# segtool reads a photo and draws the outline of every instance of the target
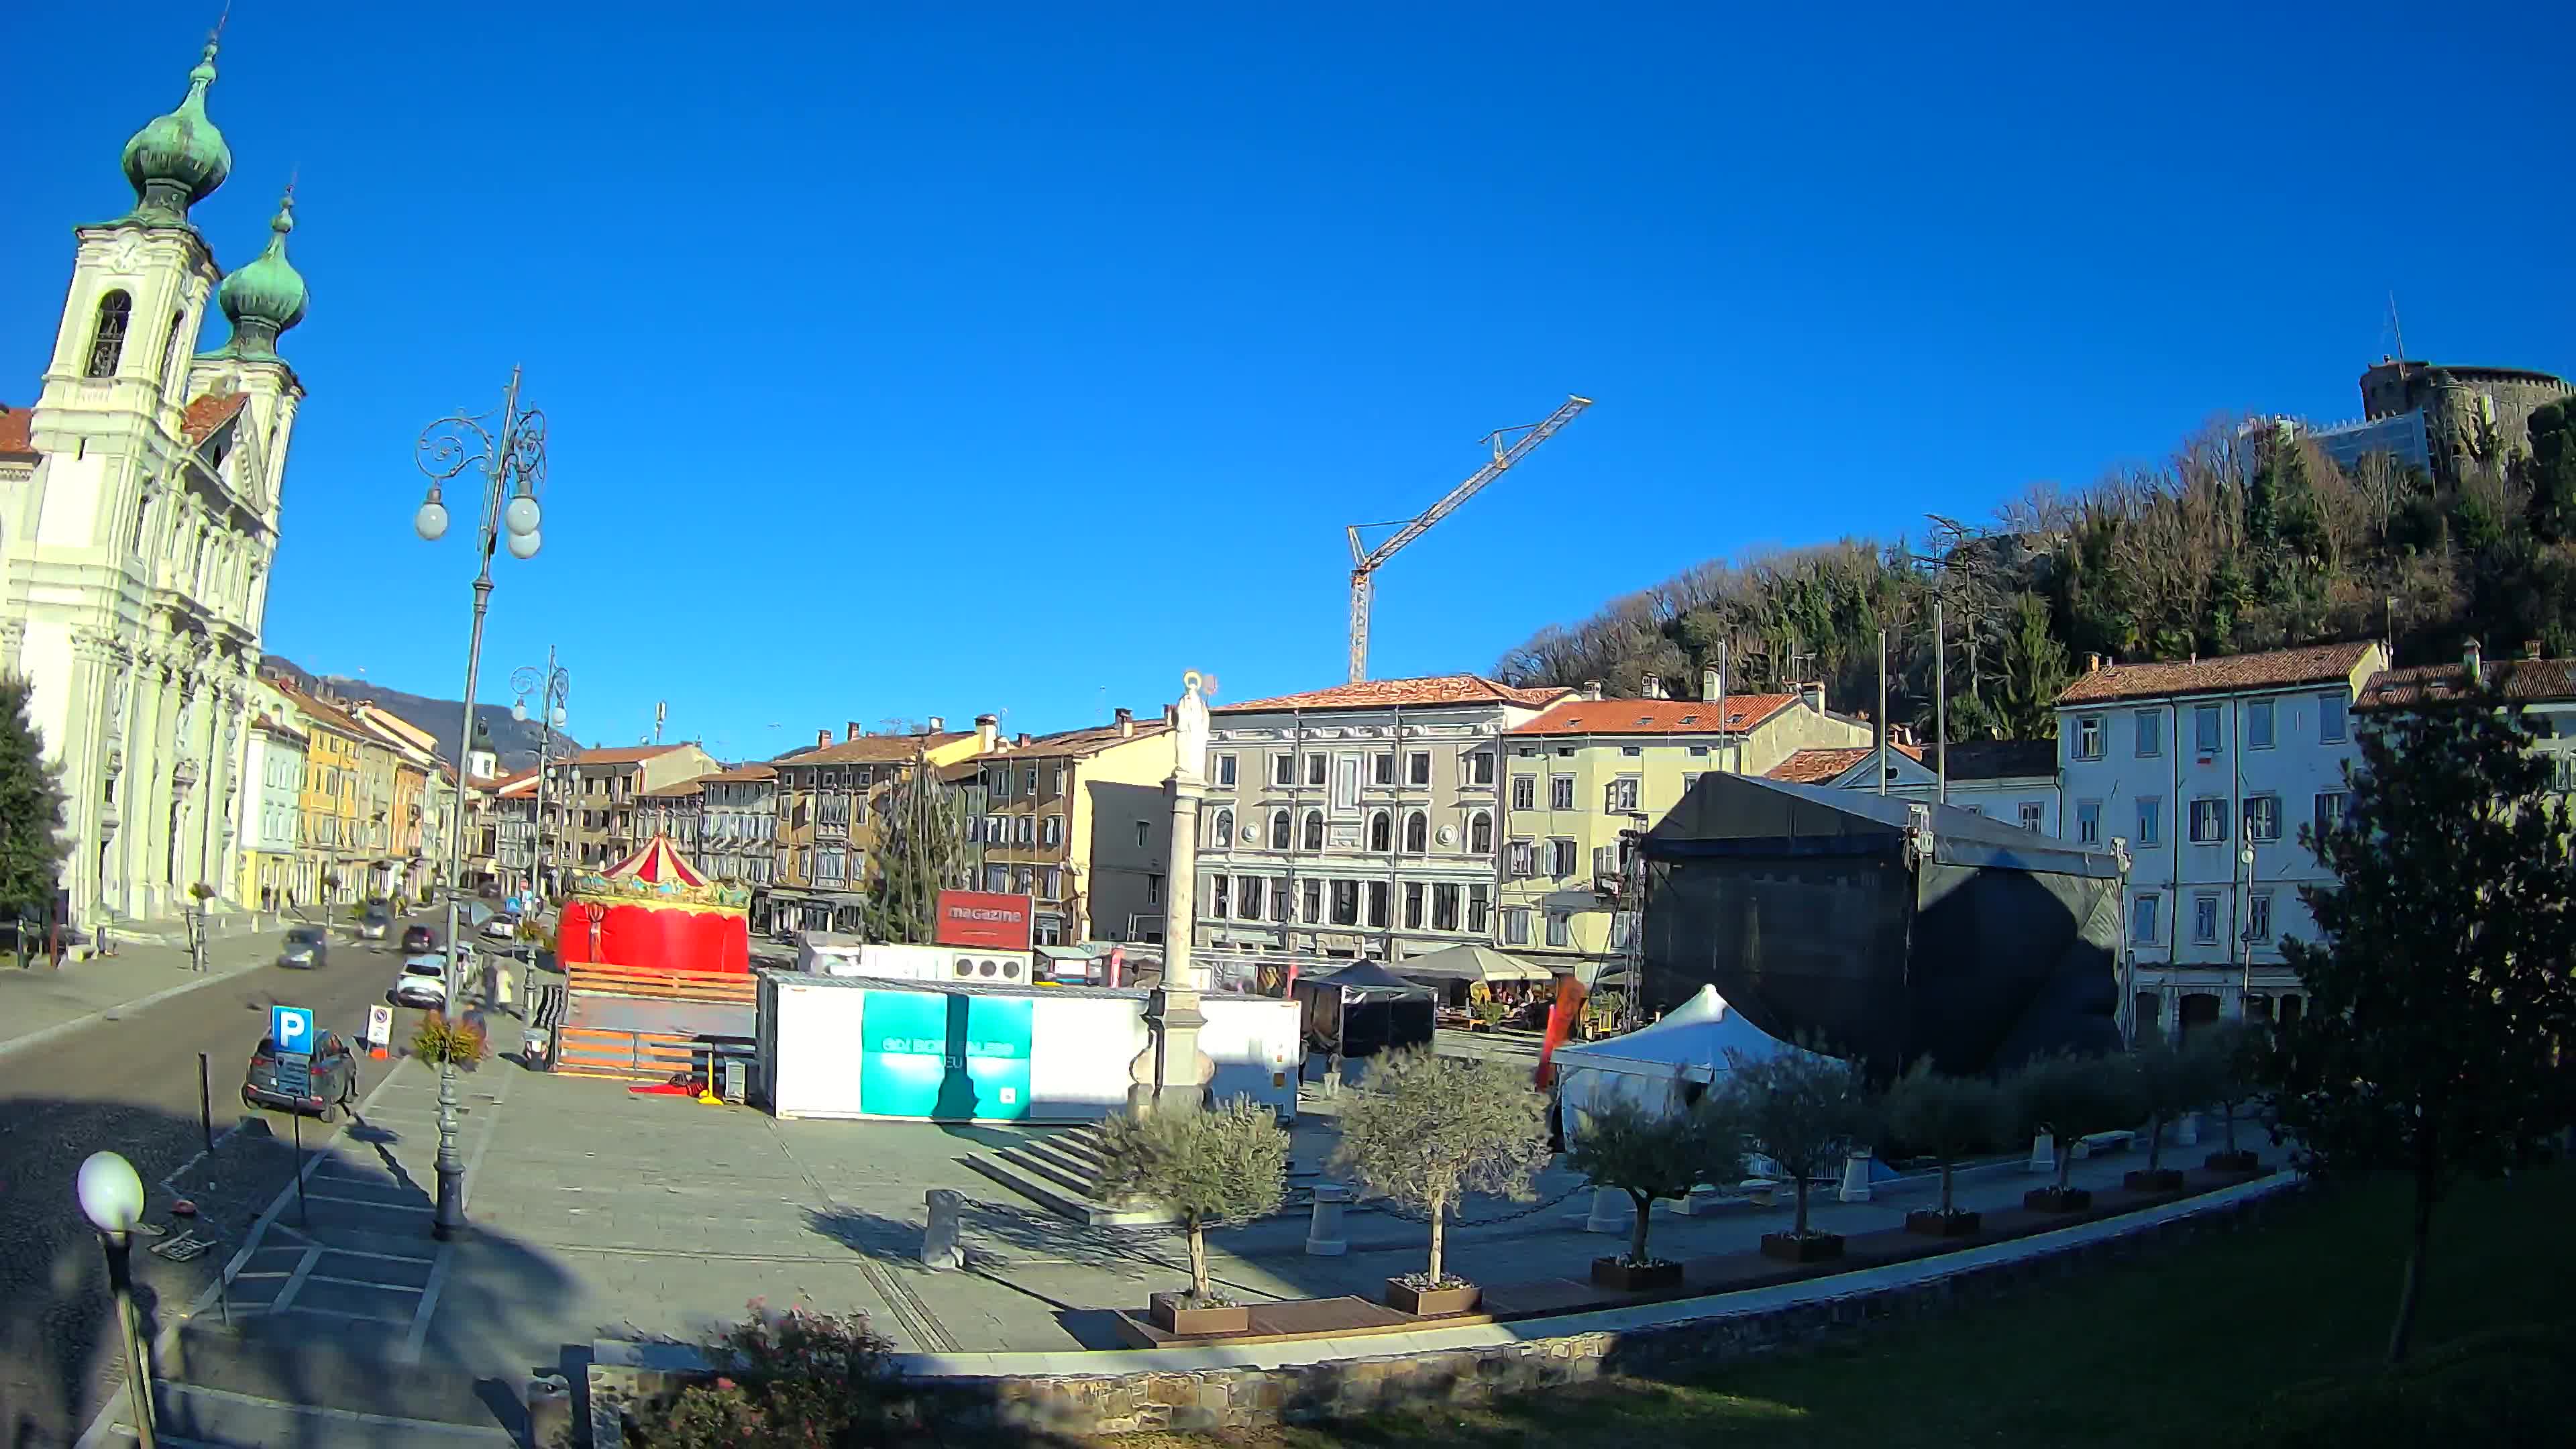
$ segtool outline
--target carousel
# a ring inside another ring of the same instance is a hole
[[[559,920],[559,959],[567,966],[589,964],[648,970],[748,973],[748,891],[712,882],[687,862],[666,836],[657,836],[636,853],[603,872],[576,874]]]

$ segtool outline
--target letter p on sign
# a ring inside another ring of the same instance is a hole
[[[306,1008],[278,1005],[272,1007],[270,1035],[278,1052],[310,1054],[314,1049],[315,1041],[313,1012]]]

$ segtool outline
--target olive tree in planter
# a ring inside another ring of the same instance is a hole
[[[1928,1057],[1920,1060],[1891,1086],[1881,1105],[1888,1130],[1906,1145],[1937,1160],[1941,1172],[1938,1209],[1909,1211],[1905,1219],[1907,1231],[1943,1237],[1972,1235],[1981,1229],[1981,1214],[1953,1206],[1953,1177],[1955,1160],[2009,1135],[2012,1127],[2010,1106],[2001,1089],[1986,1078],[1952,1076],[1936,1071]]]
[[[2239,1108],[2261,1094],[2264,1075],[2262,1068],[2268,1045],[2262,1032],[2239,1022],[2224,1022],[2202,1028],[2194,1033],[2185,1048],[2202,1059],[2207,1078],[2208,1103],[2222,1114],[2223,1150],[2206,1155],[2204,1167],[2213,1172],[2252,1173],[2261,1169],[2261,1159],[2255,1151],[2238,1147],[2235,1119]]]
[[[1680,1284],[1681,1263],[1649,1257],[1647,1245],[1653,1203],[1660,1199],[1683,1200],[1699,1182],[1730,1182],[1742,1178],[1744,1125],[1733,1095],[1711,1091],[1689,1107],[1655,1113],[1622,1097],[1598,1108],[1580,1111],[1566,1155],[1568,1164],[1597,1186],[1622,1190],[1633,1200],[1637,1216],[1626,1256],[1595,1258],[1591,1268],[1592,1282],[1625,1291],[1642,1291]]]
[[[1365,1191],[1420,1210],[1430,1219],[1430,1252],[1426,1272],[1386,1280],[1388,1304],[1424,1316],[1472,1311],[1482,1296],[1475,1286],[1444,1271],[1445,1221],[1467,1191],[1479,1191],[1524,1201],[1533,1195],[1533,1178],[1549,1157],[1546,1097],[1530,1088],[1526,1068],[1505,1062],[1444,1057],[1415,1048],[1375,1058],[1363,1088],[1343,1098],[1341,1137],[1332,1161]]]
[[[1211,1110],[1194,1112],[1163,1111],[1110,1117],[1102,1124],[1100,1191],[1104,1196],[1141,1198],[1167,1205],[1179,1218],[1187,1236],[1192,1286],[1189,1294],[1154,1293],[1149,1298],[1152,1319],[1167,1331],[1184,1334],[1241,1333],[1249,1327],[1247,1308],[1216,1292],[1211,1285],[1204,1231],[1211,1219],[1253,1219],[1276,1211],[1282,1199],[1288,1162],[1288,1138],[1271,1110],[1243,1097]]]
[[[2137,1050],[2129,1060],[2138,1105],[2147,1118],[2148,1152],[2147,1167],[2124,1174],[2123,1187],[2133,1191],[2163,1192],[2180,1189],[2183,1181],[2181,1170],[2162,1167],[2161,1152],[2166,1128],[2177,1119],[2208,1104],[2214,1095],[2210,1062],[2203,1053],[2168,1039],[2155,1041]]]
[[[2012,1076],[2009,1087],[2023,1131],[2048,1133],[2053,1140],[2055,1173],[2053,1185],[2025,1193],[2025,1207],[2044,1212],[2078,1212],[2091,1207],[2091,1192],[2070,1186],[2071,1166],[2078,1144],[2089,1134],[2118,1129],[2139,1119],[2132,1071],[2125,1059],[2062,1054],[2033,1059]]]
[[[1809,1262],[1841,1257],[1842,1236],[1809,1227],[1810,1183],[1833,1172],[1867,1138],[1872,1116],[1863,1077],[1855,1065],[1806,1049],[1755,1060],[1730,1051],[1729,1095],[1735,1097],[1745,1132],[1793,1178],[1795,1214],[1791,1232],[1762,1234],[1761,1251],[1767,1256],[1793,1262]]]

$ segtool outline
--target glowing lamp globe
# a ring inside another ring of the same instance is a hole
[[[532,495],[522,494],[509,500],[503,511],[503,521],[506,528],[512,535],[532,535],[537,532],[540,522],[540,510],[538,502]]]
[[[539,552],[541,540],[539,532],[511,533],[507,541],[507,549],[513,557],[522,560],[532,558]]]
[[[416,514],[415,525],[418,536],[427,541],[435,541],[442,537],[447,528],[448,516],[447,511],[439,500],[434,497],[423,503]]]
[[[129,1232],[141,1219],[144,1206],[144,1189],[132,1164],[115,1152],[102,1151],[89,1156],[77,1171],[76,1192],[82,1211],[96,1229],[104,1234]]]

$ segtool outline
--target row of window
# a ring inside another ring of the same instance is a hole
[[[2245,749],[2273,749],[2277,740],[2277,700],[2265,698],[2238,702]],[[2193,753],[2204,756],[2220,753],[2226,744],[2225,704],[2203,704],[2192,707]],[[2132,747],[2136,758],[2161,758],[2165,751],[2163,707],[2130,710]],[[2318,743],[2343,743],[2347,738],[2349,701],[2342,692],[2317,695]],[[2108,715],[2079,715],[2074,722],[2074,757],[2080,760],[2100,760],[2106,756]]]
[[[2282,838],[2283,814],[2281,797],[2268,793],[2243,797],[2241,832],[2246,843],[2274,843]],[[2205,796],[2189,800],[2188,841],[2194,844],[2219,844],[2228,840],[2230,809],[2226,796]],[[2135,801],[2135,826],[2129,842],[2137,848],[2160,847],[2164,842],[2164,800],[2160,797],[2142,797]],[[2314,795],[2312,823],[2318,837],[2347,818],[2350,797],[2345,791],[2325,791]],[[2077,843],[2102,845],[2103,800],[2089,799],[2075,802]],[[2033,807],[2025,806],[2026,821]]]
[[[1040,796],[1041,766],[1035,762],[1020,766],[1001,764],[985,766],[982,771],[982,782],[988,801],[1018,798],[1036,798]],[[1060,761],[1044,766],[1045,795],[1050,798],[1063,796],[1066,786],[1066,766]]]
[[[2133,945],[2150,946],[2162,944],[2164,892],[2150,891],[2134,894],[2131,901],[2130,940]],[[2195,945],[2221,945],[2222,894],[2202,892],[2192,895],[2192,934]],[[2266,889],[2249,892],[2241,935],[2247,944],[2270,942],[2273,937],[2274,891]]]
[[[1322,809],[1307,809],[1301,822],[1292,822],[1291,811],[1284,808],[1271,811],[1266,833],[1248,826],[1242,844],[1277,851],[1301,850],[1312,854],[1326,849],[1326,815]],[[1397,836],[1396,818],[1392,811],[1371,811],[1365,825],[1365,851],[1380,854],[1395,853]],[[1427,812],[1416,810],[1404,813],[1401,831],[1403,853],[1427,854],[1434,839]],[[1468,814],[1464,849],[1471,854],[1490,854],[1494,848],[1494,820],[1491,812],[1480,810]],[[1230,849],[1236,844],[1234,811],[1225,807],[1212,813],[1207,845],[1216,850]],[[1139,843],[1144,844],[1144,831],[1140,826]]]
[[[966,834],[969,841],[1004,847],[1057,848],[1065,843],[1065,816],[1059,814],[1010,816],[995,814],[968,818]]]
[[[1366,783],[1373,788],[1391,788],[1399,786],[1399,764],[1402,787],[1427,788],[1433,783],[1433,750],[1394,751],[1385,750],[1357,753],[1283,750],[1270,753],[1269,783],[1276,788],[1320,788],[1347,783],[1354,795],[1361,784],[1364,760]],[[1459,751],[1458,784],[1470,786],[1491,786],[1494,782],[1494,754],[1489,747],[1476,747]],[[1211,755],[1211,780],[1220,788],[1235,787],[1239,781],[1239,754],[1223,752]]]
[[[1384,928],[1400,920],[1402,928],[1484,933],[1489,929],[1491,886],[1481,882],[1438,882],[1331,879],[1309,877],[1293,882],[1262,876],[1213,874],[1201,880],[1199,913],[1204,919]]]
[[[1010,865],[989,862],[984,869],[983,887],[987,892],[1030,894],[1041,900],[1058,901],[1063,900],[1063,868],[1058,866]]]

